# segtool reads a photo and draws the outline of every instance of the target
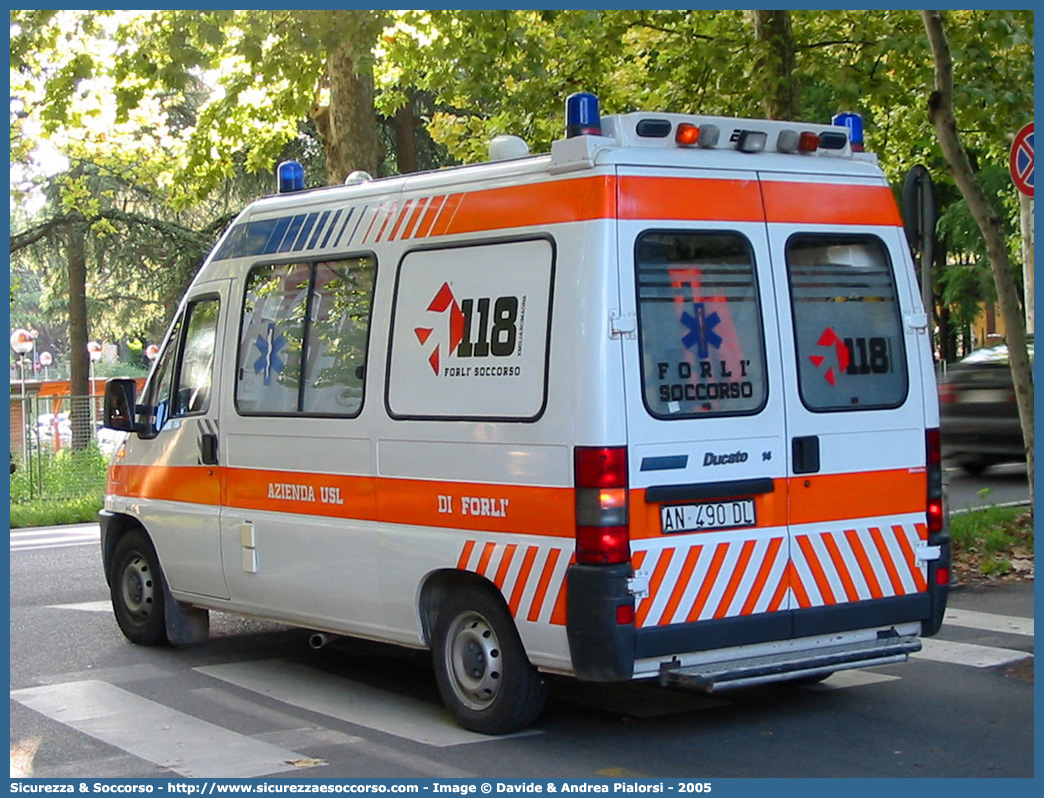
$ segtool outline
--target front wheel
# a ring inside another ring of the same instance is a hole
[[[441,697],[460,725],[469,730],[492,735],[509,733],[528,727],[540,715],[546,700],[546,684],[528,660],[514,624],[504,603],[487,590],[469,588],[450,596],[439,610],[433,634],[433,655],[436,678]]]
[[[163,578],[155,550],[146,534],[140,528],[124,534],[116,544],[111,562],[110,583],[111,600],[118,625],[127,639],[138,645],[160,645],[168,642],[165,616]]]

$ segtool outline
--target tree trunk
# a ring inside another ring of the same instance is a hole
[[[923,11],[922,15],[935,60],[935,89],[929,100],[929,117],[936,131],[942,150],[962,194],[984,237],[994,277],[1000,310],[1004,321],[1009,357],[1026,450],[1030,502],[1032,508],[1034,482],[1033,397],[1032,371],[1027,352],[1024,319],[1000,221],[975,176],[959,137],[953,107],[953,77],[951,57],[940,11]]]
[[[69,299],[69,357],[71,406],[70,411],[71,433],[71,445],[73,449],[84,449],[93,437],[91,404],[86,397],[90,396],[89,357],[87,352],[88,334],[86,291],[87,274],[85,224],[81,221],[70,221],[65,226],[65,237]]]
[[[759,45],[760,54],[756,66],[756,72],[761,78],[762,105],[767,119],[797,120],[800,115],[797,84],[795,79],[796,49],[789,10],[755,10],[754,15],[755,38]]]
[[[396,159],[397,169],[400,174],[407,174],[418,171],[415,130],[416,120],[413,100],[410,96],[404,105],[397,110],[394,121],[396,148]]]
[[[374,105],[374,82],[371,56],[368,49],[372,44],[373,38],[366,42],[366,35],[354,35],[360,29],[366,30],[366,19],[349,19],[345,19],[344,28],[346,32],[339,41],[331,46],[327,67],[330,99],[327,117],[322,125],[317,124],[324,141],[327,183],[331,185],[341,184],[352,171],[363,170],[375,177],[379,176],[382,156],[378,135]],[[341,15],[373,15],[367,11],[340,11]]]

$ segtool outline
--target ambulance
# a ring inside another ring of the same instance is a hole
[[[776,681],[818,680],[840,670],[902,662],[941,627],[950,565],[930,329],[892,192],[873,155],[863,150],[861,119],[851,114],[816,124],[643,112],[602,116],[596,96],[579,92],[566,100],[566,136],[536,156],[515,136],[494,139],[489,163],[379,179],[353,173],[345,185],[307,190],[299,163],[280,164],[277,193],[247,206],[217,243],[181,302],[144,390],[117,378],[106,385],[105,424],[126,433],[111,461],[101,522],[103,563],[119,628],[133,643],[185,645],[207,639],[210,610],[264,618],[310,630],[314,646],[343,635],[430,650],[439,693],[459,725],[498,735],[532,726],[544,708],[549,673],[602,682],[644,680],[713,692]]]

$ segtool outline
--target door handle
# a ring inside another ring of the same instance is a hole
[[[804,474],[815,473],[820,470],[820,451],[818,435],[798,437],[792,439],[792,466],[794,474]]]
[[[206,465],[218,465],[218,457],[217,453],[218,443],[217,435],[213,433],[202,433],[200,440],[200,454],[201,464]]]

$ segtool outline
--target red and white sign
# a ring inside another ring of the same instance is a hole
[[[1034,196],[1034,123],[1029,123],[1022,128],[1015,137],[1010,154],[1010,169],[1013,180],[1018,190],[1031,198]]]

